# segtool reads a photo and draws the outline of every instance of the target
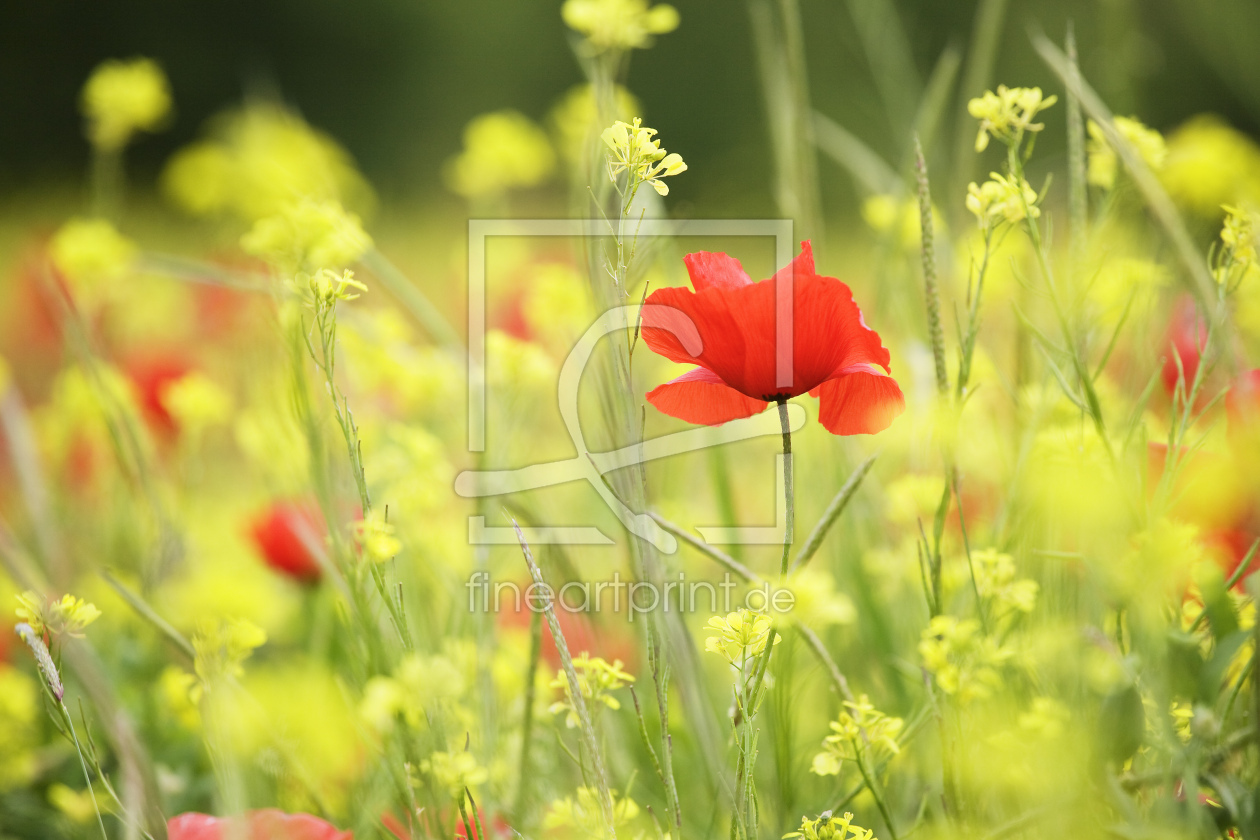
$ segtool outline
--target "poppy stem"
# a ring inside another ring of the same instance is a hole
[[[790,553],[793,542],[794,506],[794,482],[791,437],[786,398],[782,398],[777,401],[782,430],[784,469],[784,486],[786,518],[780,576],[781,580],[785,579],[788,573]]]

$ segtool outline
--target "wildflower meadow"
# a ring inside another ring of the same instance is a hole
[[[494,103],[451,121],[449,142],[406,150],[421,181],[365,159],[264,71],[209,108],[189,61],[229,64],[181,18],[170,43],[121,39],[43,108],[79,121],[68,140],[34,128],[21,165],[0,146],[0,706],[0,840],[511,840],[876,840],[1260,838],[1260,694],[1256,690],[1260,545],[1260,149],[1260,19],[1249,1],[1124,3],[1068,15],[1055,3],[965,2],[964,26],[945,43],[925,3],[848,0],[834,41],[858,69],[842,72],[819,42],[827,3],[553,0],[515,34],[494,13],[496,2],[429,38],[453,41],[424,84],[457,86],[474,65]],[[405,136],[407,103],[360,91],[342,100],[368,135]],[[539,94],[533,72],[487,44],[543,52],[569,74]],[[710,67],[741,67],[746,120],[706,120],[731,92]],[[351,42],[381,10],[310,4]],[[712,27],[706,48],[669,53],[671,41]],[[378,25],[382,74],[405,64]],[[1194,70],[1170,86],[1158,66]],[[312,41],[331,68],[344,56]]]

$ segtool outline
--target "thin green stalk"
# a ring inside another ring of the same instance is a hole
[[[878,457],[878,453],[869,457],[857,467],[830,503],[806,540],[804,545],[795,558],[791,571],[795,572],[809,562],[821,545],[829,530],[856,493],[862,482]]]
[[[1068,63],[1069,82],[1066,98],[1069,184],[1070,238],[1070,251],[1074,273],[1082,269],[1088,222],[1088,199],[1086,175],[1085,132],[1079,99],[1074,90],[1079,89],[1080,77],[1073,23],[1069,20],[1065,40]]]
[[[914,141],[915,164],[921,231],[921,254],[930,345],[932,349],[938,393],[944,398],[948,395],[949,385],[941,316],[940,297],[937,280],[931,200],[927,166],[917,135]]]
[[[665,519],[655,512],[649,511],[648,515],[665,530],[672,534],[684,543],[708,556],[745,581],[753,582],[759,580],[759,576],[741,563],[715,547],[697,538],[678,525]]]
[[[781,423],[783,448],[785,505],[786,509],[786,520],[780,570],[780,582],[786,579],[789,568],[789,561],[794,533],[794,488],[793,457],[791,445],[791,432],[786,399],[779,399],[778,404],[778,411]]]
[[[541,658],[542,636],[542,617],[534,610],[531,614],[531,640],[530,655],[526,673],[521,749],[517,798],[514,811],[517,823],[521,823],[526,813],[526,805],[530,791],[530,756],[533,733],[535,698],[536,694],[535,679]]]
[[[593,769],[594,779],[609,837],[613,840],[616,838],[612,797],[602,755],[591,717],[581,691],[581,686],[563,633],[555,613],[554,605],[549,598],[546,603],[544,612],[566,676],[574,709],[577,713],[581,731]],[[535,562],[532,553],[520,527],[513,518],[512,523],[532,579],[541,588],[547,586],[540,569]]]
[[[92,781],[84,755],[84,751],[75,731],[72,719],[62,702],[59,702],[59,708],[68,727],[79,759],[80,765],[84,775],[85,781],[102,836],[106,840],[108,839],[100,809],[92,785]]]

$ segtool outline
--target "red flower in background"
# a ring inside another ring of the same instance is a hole
[[[134,387],[139,405],[144,417],[154,431],[169,438],[178,431],[176,422],[163,402],[165,390],[192,370],[192,366],[174,354],[132,359],[126,366],[126,373]]]
[[[904,409],[904,396],[890,374],[890,358],[877,333],[867,327],[847,285],[837,279],[816,274],[811,245],[807,240],[795,261],[767,281],[753,282],[736,259],[722,253],[698,252],[684,258],[695,292],[681,287],[659,288],[647,298],[642,320],[642,336],[651,350],[676,362],[697,365],[695,369],[651,391],[646,397],[659,411],[692,423],[716,425],[762,412],[771,403],[808,393],[820,399],[819,421],[836,435],[871,434],[884,430]],[[783,387],[776,382],[776,296],[780,283],[792,283],[792,383]],[[685,336],[699,334],[700,345],[695,354],[687,350]]]
[[[1175,304],[1164,343],[1166,355],[1160,377],[1169,396],[1175,392],[1180,372],[1184,373],[1185,388],[1188,393],[1193,384],[1207,339],[1207,324],[1199,312],[1193,297],[1184,294]],[[1178,368],[1177,358],[1181,359],[1181,372]]]
[[[250,526],[250,534],[264,561],[272,568],[299,581],[309,583],[319,580],[321,569],[314,553],[321,548],[327,531],[322,515],[317,507],[310,503],[288,501],[275,503],[255,518]]]
[[[353,832],[342,831],[323,820],[307,814],[287,814],[276,809],[261,809],[249,813],[246,818],[249,840],[353,840]],[[227,829],[234,820],[230,818],[222,818],[196,813],[187,813],[175,817],[168,821],[167,827],[169,840],[225,840],[229,835]]]

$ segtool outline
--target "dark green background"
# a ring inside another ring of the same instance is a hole
[[[161,60],[172,81],[178,115],[168,132],[140,140],[128,153],[129,168],[142,184],[151,180],[172,149],[194,137],[205,118],[252,90],[276,92],[348,147],[387,204],[438,195],[440,163],[458,148],[462,125],[479,112],[511,106],[539,119],[559,95],[581,78],[554,0],[364,0],[352,3],[329,0],[117,0],[62,2],[6,2],[0,32],[0,188],[7,191],[81,174],[88,159],[77,111],[77,93],[90,70],[103,58],[148,55]],[[994,81],[1059,89],[1028,44],[1028,26],[1040,26],[1059,41],[1069,18],[1075,21],[1085,74],[1118,113],[1131,113],[1164,130],[1201,111],[1216,111],[1254,136],[1260,128],[1260,2],[1253,0],[1110,0],[1091,2],[1014,2],[1008,7]],[[678,206],[712,214],[769,212],[769,153],[752,56],[747,9],[741,0],[678,0],[682,26],[633,58],[628,82],[669,148],[685,155],[692,172],[672,185]],[[814,100],[819,107],[880,151],[898,145],[881,105],[850,14],[865,0],[802,0]],[[951,0],[901,1],[896,8],[924,77],[947,44],[967,48],[976,4]],[[829,211],[852,206],[849,178],[824,161],[822,182]],[[1062,147],[1057,133],[1047,132],[1041,153],[1052,156]],[[937,168],[953,158],[937,148]],[[952,141],[958,133],[948,124],[941,136]]]

